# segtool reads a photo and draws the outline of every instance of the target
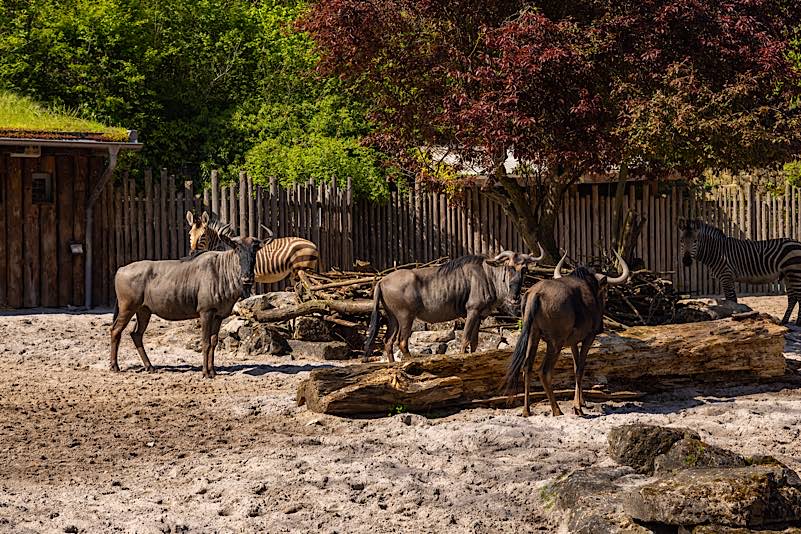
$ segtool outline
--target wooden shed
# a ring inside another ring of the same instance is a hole
[[[50,114],[26,99],[0,93],[0,307],[19,308],[23,307],[92,306],[94,294],[86,290],[93,287],[92,254],[111,229],[93,225],[93,208],[109,185],[120,149],[141,149],[135,133],[119,128],[109,128],[87,121]]]

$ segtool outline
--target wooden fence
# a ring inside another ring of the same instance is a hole
[[[276,237],[298,235],[318,243],[324,268],[350,268],[356,259],[369,261],[376,269],[467,254],[495,254],[505,249],[526,250],[522,239],[499,205],[476,190],[468,190],[460,203],[449,202],[445,194],[415,189],[405,193],[393,192],[386,204],[352,199],[352,190],[331,185],[299,185],[289,189],[280,188],[274,180],[266,187],[255,185],[244,172],[237,183],[221,186],[214,171],[209,189],[196,192],[191,181],[172,178],[163,170],[158,178],[146,170],[143,183],[137,190],[132,179],[125,175],[109,193],[107,213],[115,230],[101,254],[110,279],[117,267],[138,259],[178,258],[189,253],[185,211],[211,210],[223,222],[230,223],[243,235],[262,235],[260,224],[270,227]],[[683,183],[632,182],[627,188],[623,204],[648,218],[636,250],[648,267],[672,279],[682,293],[719,295],[718,285],[698,263],[689,269],[682,268],[678,226],[678,217],[698,217],[723,229],[727,234],[750,239],[785,237],[801,239],[801,191],[788,187],[783,196],[761,195],[754,188],[730,186],[716,188],[700,198],[692,194]],[[575,260],[588,261],[610,250],[615,184],[579,184],[567,192],[557,223],[557,241]],[[738,288],[740,294],[776,293],[783,291],[780,283],[755,286],[746,284]],[[110,301],[112,288],[109,281],[101,282],[97,302]]]

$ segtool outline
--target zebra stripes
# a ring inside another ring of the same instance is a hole
[[[317,270],[319,263],[319,252],[317,246],[311,241],[298,237],[281,237],[274,240],[260,249],[256,257],[255,276],[255,281],[262,283],[272,283],[280,281],[291,275],[296,278],[298,271],[306,270]],[[189,233],[191,250],[224,250],[228,248],[219,237],[220,232],[233,238],[234,233],[228,224],[224,225],[215,220],[210,220],[208,213],[204,211],[199,220],[195,220],[191,212],[187,212],[187,221],[190,225]]]
[[[694,259],[706,265],[714,277],[718,279],[722,286],[725,299],[736,302],[735,282],[741,282],[758,284],[772,282],[783,279],[788,298],[788,306],[781,323],[787,323],[797,302],[801,302],[801,242],[785,238],[755,241],[738,239],[727,236],[717,228],[697,220],[679,221],[684,266],[690,266]],[[801,327],[801,307],[795,323]]]

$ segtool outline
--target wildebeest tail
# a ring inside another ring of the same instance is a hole
[[[377,335],[380,324],[380,313],[379,306],[382,300],[381,289],[381,285],[380,281],[376,285],[374,291],[373,308],[367,339],[364,348],[364,359],[368,358],[374,341]]]
[[[521,371],[526,362],[527,350],[533,322],[540,307],[540,303],[539,296],[535,296],[531,301],[531,304],[526,306],[523,320],[522,329],[507,369],[506,380],[506,385],[507,393],[515,393],[519,384]]]

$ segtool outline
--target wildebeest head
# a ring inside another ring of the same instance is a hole
[[[685,267],[691,266],[693,261],[696,257],[697,252],[698,234],[700,223],[698,220],[686,220],[680,217],[678,224],[680,231],[680,238],[682,250],[682,262]]]
[[[507,250],[500,253],[491,260],[487,260],[486,263],[494,267],[504,267],[504,280],[508,285],[509,290],[505,303],[511,312],[519,309],[521,291],[528,264],[540,261],[545,255],[544,251],[539,244],[540,255],[526,254]]]
[[[235,250],[237,254],[240,266],[240,279],[243,287],[242,294],[242,298],[246,298],[250,297],[255,278],[255,270],[257,253],[262,247],[272,241],[272,235],[264,242],[254,237],[234,238],[230,238],[224,235],[220,235],[221,239],[231,248]]]
[[[606,274],[602,274],[596,273],[591,269],[584,266],[578,266],[571,275],[585,280],[593,293],[598,297],[600,305],[605,307],[606,297],[606,291],[609,286],[623,284],[627,282],[631,275],[629,267],[617,251],[613,251],[620,265],[621,273],[618,277],[610,277]],[[553,278],[558,279],[562,277],[561,270],[567,255],[566,252],[555,267]]]
[[[211,221],[208,212],[204,211],[200,217],[195,217],[191,211],[187,211],[186,215],[186,219],[190,227],[189,233],[190,251],[202,251],[208,249],[210,240],[218,235],[225,235],[230,237],[230,224],[223,224]]]

